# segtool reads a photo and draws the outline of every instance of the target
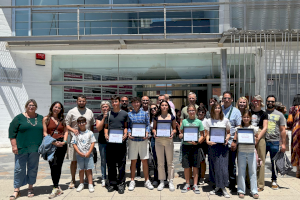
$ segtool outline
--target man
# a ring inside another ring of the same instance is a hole
[[[170,102],[170,98],[168,94],[164,94],[165,98],[168,102],[170,106],[173,110],[175,110],[175,106],[171,100]]]
[[[106,151],[108,171],[108,186],[107,188],[108,192],[112,192],[115,190],[117,190],[119,194],[124,194],[125,186],[125,178],[126,156],[127,150],[126,143],[127,133],[128,113],[120,109],[120,100],[119,96],[114,95],[111,99],[113,110],[111,110],[107,117],[105,121],[105,127],[104,131],[106,140],[109,140],[109,129],[123,129],[122,143],[107,143],[107,147]],[[119,174],[117,178],[117,167]]]
[[[234,136],[236,131],[235,128],[241,125],[241,112],[236,108],[232,106],[233,98],[233,94],[229,91],[225,91],[223,94],[222,100],[224,104],[223,103],[222,109],[224,114],[226,118],[230,120],[231,128],[230,127],[230,132],[231,136],[228,142],[228,147],[230,148],[229,155],[229,168],[228,166],[229,174],[229,188],[232,192],[236,192],[237,190],[235,186],[236,184],[236,152],[237,154],[236,147],[236,140],[234,140]]]
[[[197,98],[195,93],[194,92],[190,92],[188,95],[188,102],[196,107],[196,111],[197,110],[199,106],[195,104],[197,103],[196,102]],[[181,122],[183,119],[187,119],[189,115],[188,116],[187,107],[186,105],[182,110],[181,113]]]
[[[157,104],[159,108],[161,102],[164,100],[167,101],[165,95],[160,95],[159,94]],[[176,117],[176,115],[175,110],[171,108],[171,111],[174,117]]]
[[[150,115],[149,112],[149,106],[150,100],[148,96],[143,96],[142,99],[142,105],[141,109],[146,112],[147,112],[148,115]]]
[[[128,108],[129,102],[129,98],[126,96],[122,96],[124,97],[121,97],[120,101],[121,105],[121,109],[127,112],[129,112]]]
[[[86,118],[87,123],[86,124],[86,129],[90,130],[93,132],[95,122],[94,119],[94,115],[92,111],[90,109],[86,108],[86,96],[82,95],[78,95],[76,103],[77,103],[77,107],[75,107],[68,112],[66,117],[65,120],[66,126],[70,134],[70,138],[72,141],[72,137],[79,134],[78,130],[77,119],[82,116]],[[75,176],[77,168],[77,164],[76,153],[72,145],[70,145],[72,144],[68,145],[68,157],[71,162],[70,168],[72,179],[69,185],[70,190],[71,189],[75,187]]]
[[[154,188],[149,180],[149,171],[148,167],[149,151],[148,135],[150,131],[150,122],[148,114],[144,111],[140,109],[141,105],[141,103],[140,98],[136,97],[134,97],[131,102],[133,107],[133,111],[128,113],[129,121],[128,135],[129,139],[129,152],[128,156],[131,161],[131,181],[128,189],[129,191],[133,191],[135,187],[135,180],[134,182],[136,168],[136,164],[138,157],[139,156],[143,164],[143,170],[145,178],[145,182],[144,185],[147,189],[151,190],[155,189]],[[145,124],[146,126],[146,130],[144,137],[132,137],[132,129],[133,123]]]
[[[281,152],[285,153],[286,149],[286,133],[285,128],[286,122],[283,114],[275,109],[275,106],[276,98],[274,95],[270,95],[266,98],[267,108],[266,112],[268,115],[268,126],[266,134],[266,155],[269,151],[270,153],[270,157],[272,165],[272,189],[276,190],[279,188],[276,181],[277,181],[277,174],[275,173],[274,164],[273,158],[279,150],[279,145],[280,137],[282,142],[281,148]]]

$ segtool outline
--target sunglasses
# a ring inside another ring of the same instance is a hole
[[[275,101],[267,101],[267,103],[275,103]]]
[[[230,100],[232,98],[226,97],[224,98],[222,99],[224,100]]]
[[[158,109],[155,107],[150,109],[152,112],[152,110],[156,111]]]

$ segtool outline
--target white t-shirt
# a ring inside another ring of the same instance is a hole
[[[255,146],[256,145],[254,145],[238,144],[238,151],[242,152],[246,152],[251,153],[249,152],[254,152]],[[254,130],[254,136],[258,131],[259,127],[258,127],[251,125],[248,127],[242,127],[245,128],[253,128]],[[236,129],[237,132],[238,127],[234,128]]]
[[[231,126],[230,121],[226,118],[224,116],[223,120],[216,120],[211,118],[207,119],[205,125],[205,129],[209,131],[210,127],[222,127],[226,128],[227,131],[230,130]]]
[[[88,130],[87,130],[84,132],[79,131],[79,134],[77,136],[73,136],[72,139],[71,144],[76,144],[80,152],[84,153],[84,154],[88,152],[90,149],[91,143],[97,142],[92,131]]]
[[[207,125],[206,124],[208,119],[206,118],[202,119],[204,120],[199,120],[202,121],[202,124],[204,128],[205,130]]]

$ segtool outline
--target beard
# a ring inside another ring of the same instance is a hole
[[[276,106],[272,104],[271,104],[267,104],[267,108],[270,109],[272,109]]]
[[[85,108],[85,105],[78,105],[79,108]]]
[[[122,104],[121,107],[123,108],[127,108],[128,107],[127,104]]]

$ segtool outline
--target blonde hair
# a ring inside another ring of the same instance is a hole
[[[26,102],[25,107],[26,110],[28,106],[30,103],[33,103],[36,108],[38,108],[36,101],[34,99],[30,99]]]
[[[241,100],[243,100],[241,99],[246,100],[246,106],[245,111],[246,109],[249,110],[249,102],[247,98],[245,97],[240,97],[236,103],[236,108],[240,109],[239,108],[238,106],[240,101]]]

